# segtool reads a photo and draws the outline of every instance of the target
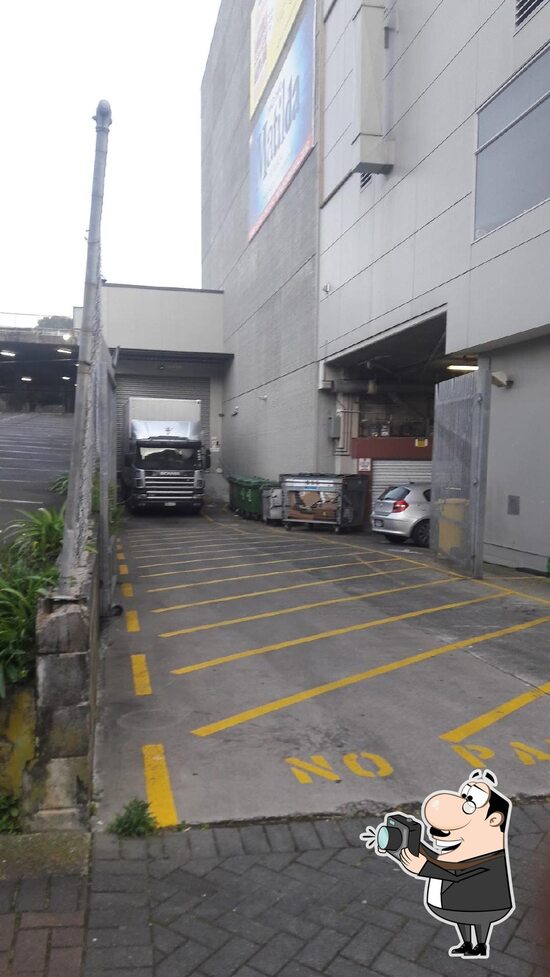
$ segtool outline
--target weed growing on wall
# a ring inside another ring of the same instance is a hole
[[[8,794],[0,794],[0,833],[21,833],[19,802],[17,798]]]

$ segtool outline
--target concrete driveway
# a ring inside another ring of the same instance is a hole
[[[54,478],[69,468],[73,420],[73,414],[33,413],[16,414],[0,413],[0,530],[20,518],[21,511],[34,511],[41,506],[58,507],[62,501],[61,497],[48,489]]]
[[[108,630],[97,768],[100,822],[104,824],[133,796],[148,796],[160,824],[218,822],[315,814],[375,812],[417,802],[436,787],[457,786],[473,767],[487,765],[496,771],[507,795],[547,795],[550,752],[548,648],[550,637],[550,589],[544,580],[490,575],[481,582],[465,579],[436,563],[427,551],[398,547],[361,535],[335,536],[324,531],[285,530],[242,521],[221,509],[206,517],[129,518],[119,545],[120,597],[125,615],[113,620]]]

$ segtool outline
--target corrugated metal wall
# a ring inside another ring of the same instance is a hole
[[[124,406],[130,396],[175,398],[180,399],[201,399],[201,426],[204,433],[204,442],[208,447],[210,440],[210,378],[206,377],[160,377],[117,374],[116,378],[117,388],[117,433],[118,455],[120,462],[120,454],[121,434]]]
[[[405,484],[410,481],[423,482],[431,482],[432,461],[398,460],[374,460],[372,463],[371,488],[372,494],[371,496],[373,503],[387,487],[394,485]]]

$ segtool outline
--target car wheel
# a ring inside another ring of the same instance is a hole
[[[384,534],[384,536],[389,543],[396,544],[401,544],[405,542],[405,538],[400,536],[396,536],[392,534]]]
[[[413,543],[417,546],[424,548],[429,547],[430,539],[430,527],[429,520],[421,520],[413,529],[412,536]]]

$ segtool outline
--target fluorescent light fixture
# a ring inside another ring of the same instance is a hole
[[[478,366],[469,364],[451,364],[447,366],[447,370],[457,372],[473,372],[478,370]]]
[[[1,352],[0,350],[0,355],[7,357],[12,357],[12,358],[16,356],[16,353],[11,351],[6,350],[2,350]]]
[[[58,353],[71,355],[72,354],[72,350],[64,348],[59,348],[56,350]]]
[[[21,376],[21,381],[30,382],[32,382],[32,378],[27,376]]]
[[[62,376],[62,380],[66,381],[70,381],[72,379],[68,376]]]

